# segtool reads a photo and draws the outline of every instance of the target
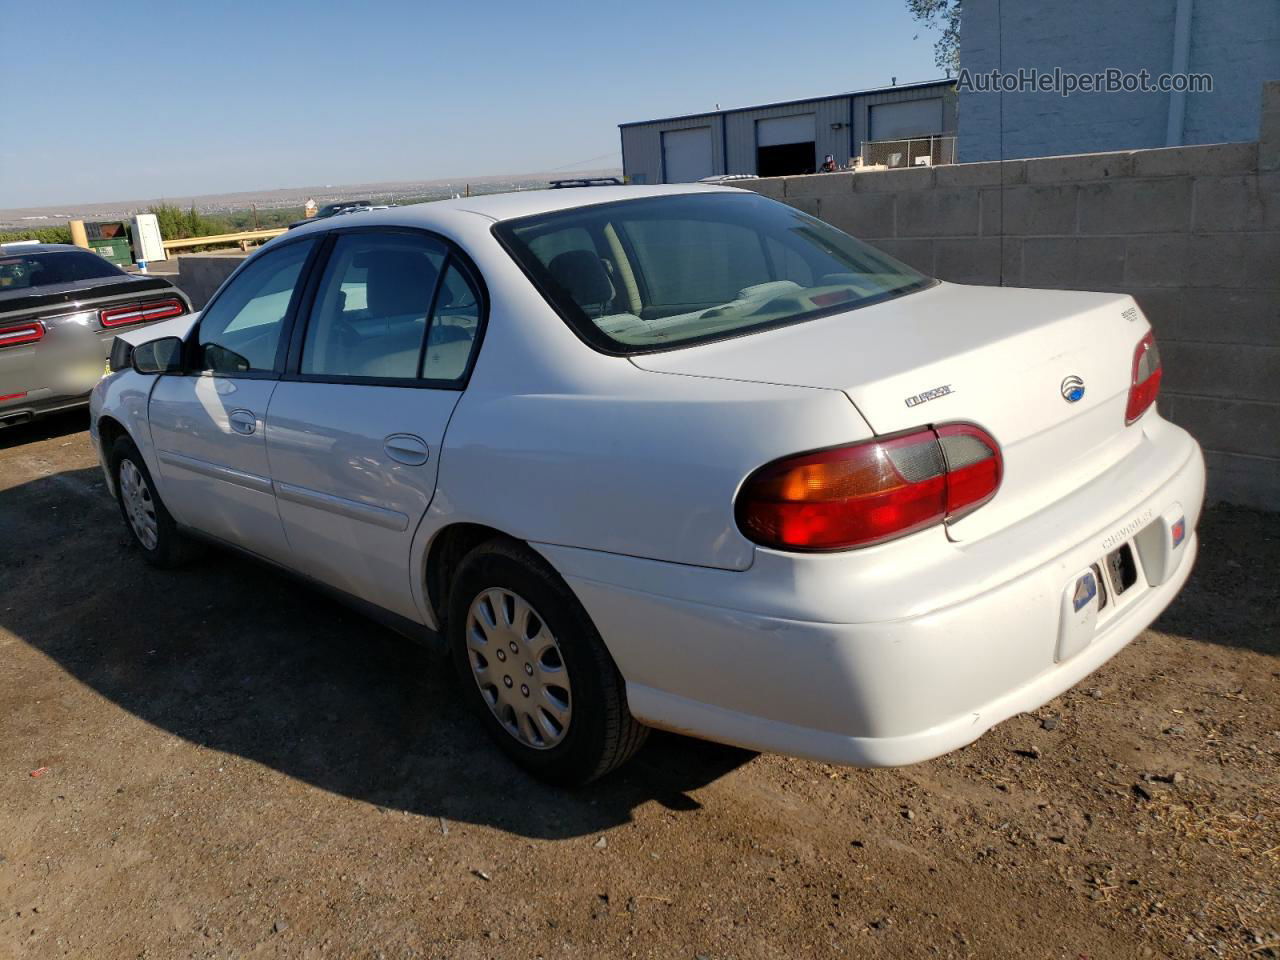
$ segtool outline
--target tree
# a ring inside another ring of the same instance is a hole
[[[940,29],[943,33],[935,44],[935,62],[938,67],[946,71],[948,76],[958,73],[960,57],[960,29],[962,0],[906,0],[908,8],[913,17],[932,29]]]

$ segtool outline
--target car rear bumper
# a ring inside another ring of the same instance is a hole
[[[114,332],[95,329],[96,310],[82,310],[68,315],[41,319],[46,332],[39,342],[4,348],[0,353],[0,427],[20,425],[37,417],[86,404],[93,386],[104,372],[104,364]]]
[[[89,401],[88,393],[77,396],[62,396],[47,388],[43,388],[26,392],[21,395],[0,400],[0,429],[23,424],[41,416],[86,406]]]
[[[741,573],[683,567],[675,578],[653,571],[653,561],[607,558],[585,551],[536,545],[564,575],[598,627],[625,678],[632,713],[648,724],[736,745],[867,767],[923,761],[968,743],[1009,716],[1036,708],[1081,680],[1143,631],[1174,598],[1192,570],[1197,544],[1193,531],[1203,501],[1204,469],[1199,447],[1181,430],[1154,418],[1140,452],[1096,482],[1005,531],[972,545],[920,540],[930,557],[946,553],[945,565],[921,571],[911,564],[912,550],[874,555],[867,551],[794,560],[790,568],[773,555]],[[1140,558],[1137,584],[1101,611],[1082,641],[1064,648],[1061,637],[1078,577],[1126,542]],[[1184,517],[1185,536],[1177,547],[1165,549],[1147,529],[1165,536],[1177,517]],[[1032,549],[1066,524],[1068,545],[1047,555]],[[800,595],[807,616],[778,599]],[[857,608],[876,615],[854,623]],[[813,565],[827,569],[815,581]]]

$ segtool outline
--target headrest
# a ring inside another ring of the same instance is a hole
[[[377,256],[369,260],[367,276],[367,307],[379,316],[426,315],[436,280],[436,269],[427,256],[417,251],[388,249],[377,252]]]
[[[549,274],[570,296],[580,306],[604,304],[613,301],[615,290],[600,258],[590,251],[572,250],[557,254],[548,265]]]

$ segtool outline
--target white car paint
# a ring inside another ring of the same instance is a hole
[[[593,620],[624,677],[631,711],[643,723],[741,745],[845,763],[876,765],[912,763],[961,746],[1015,712],[1032,709],[1071,686],[1127,644],[1166,607],[1191,571],[1204,488],[1204,463],[1195,441],[1151,408],[1132,426],[1124,426],[1131,358],[1148,325],[1127,295],[966,287],[947,283],[871,306],[736,338],[627,358],[594,351],[556,314],[490,233],[493,224],[514,217],[636,197],[738,191],[698,186],[579,189],[499,195],[369,212],[359,224],[428,228],[461,246],[483,276],[490,302],[484,340],[464,392],[255,380],[238,383],[232,399],[213,382],[121,372],[103,380],[92,396],[95,437],[102,417],[117,420],[138,445],[174,517],[433,629],[438,623],[425,589],[425,566],[434,539],[454,523],[481,523],[532,545],[562,575]],[[870,547],[831,553],[800,553],[757,546],[734,521],[734,497],[752,471],[778,458],[953,419],[983,425],[1003,447],[1006,479],[993,500],[963,519]],[[1139,583],[1102,611],[1085,607],[1080,625],[1062,598],[1079,577],[1124,541],[1134,545]],[[175,472],[165,460],[212,457],[202,438],[232,438],[232,407],[253,409],[256,434],[225,467],[252,475],[248,482],[218,483],[211,473]],[[384,453],[384,437],[416,433],[430,448],[421,466],[398,465]],[[1065,404],[1058,384],[1076,374],[1092,387],[1080,403]],[[332,220],[299,227],[288,239],[343,227]],[[138,344],[166,332],[158,326],[124,337]],[[1169,527],[1184,517],[1186,538],[1173,547]],[[175,388],[186,406],[165,409]]]

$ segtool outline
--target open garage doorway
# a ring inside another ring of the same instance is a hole
[[[817,170],[815,119],[813,114],[756,120],[757,177],[769,177],[813,173]]]

